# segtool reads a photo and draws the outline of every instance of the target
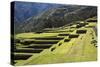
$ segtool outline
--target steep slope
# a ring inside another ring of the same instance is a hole
[[[20,2],[16,1],[18,2],[15,1],[15,6],[14,7],[15,11],[15,15],[14,20],[19,23],[20,23],[29,18],[29,17],[36,16],[42,12],[48,9],[49,8],[53,7],[54,8],[59,6],[60,5],[48,4],[39,3],[31,2]]]
[[[18,33],[19,32],[33,32],[40,31],[45,28],[59,27],[69,23],[74,22],[72,21],[84,20],[90,17],[97,16],[97,7],[85,6],[60,6],[62,7],[52,8],[51,8],[47,10],[36,16],[31,17],[24,22],[23,24],[19,25]]]

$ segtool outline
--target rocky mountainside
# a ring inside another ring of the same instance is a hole
[[[54,28],[62,26],[66,24],[68,24],[74,21],[83,20],[84,20],[90,17],[97,16],[97,7],[93,6],[77,6],[71,5],[73,6],[62,6],[55,8],[49,8],[49,9],[44,11],[40,14],[36,16],[33,16],[29,18],[22,23],[16,26],[18,27],[15,28],[15,32],[17,33],[28,32],[34,32],[41,31],[43,29],[48,28],[52,28],[53,27]]]

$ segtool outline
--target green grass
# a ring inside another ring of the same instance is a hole
[[[43,33],[39,34],[31,33],[20,33],[22,34],[18,34],[14,37],[16,37],[16,39],[19,38],[28,38],[41,37],[50,37],[57,36],[59,34],[57,33]]]
[[[91,28],[87,28],[84,27],[76,29],[72,29],[68,28],[67,30],[65,29],[59,30],[57,31],[62,31],[73,30],[73,32],[63,32],[64,34],[66,33],[78,35],[76,34],[76,30],[86,30],[88,31],[84,34],[79,34],[79,37],[77,38],[73,38],[68,42],[64,42],[65,39],[69,39],[68,36],[64,36],[63,35],[64,39],[58,41],[58,43],[54,44],[50,48],[46,49],[45,49],[40,53],[32,56],[28,59],[24,61],[20,61],[19,59],[19,62],[18,61],[17,59],[18,64],[17,62],[15,65],[21,65],[36,64],[44,64],[57,63],[72,62],[76,62],[91,61],[96,61],[97,59],[97,48],[90,42],[94,39],[91,38],[97,39],[97,37],[93,29]],[[43,33],[39,34],[31,33],[23,33],[21,34],[16,35],[16,38],[33,38],[38,37],[36,38],[46,37],[44,38],[53,37],[61,37],[63,36],[59,36],[57,35],[61,33]],[[33,40],[39,42],[48,41],[46,42],[51,41],[57,41],[55,40]],[[87,26],[96,26],[96,24],[95,23],[91,23]],[[52,50],[54,47],[55,49],[52,52]],[[75,26],[74,24],[73,26]]]
[[[71,62],[76,62],[89,61],[93,61],[97,60],[96,54],[97,56],[97,50],[95,46],[94,47],[92,43],[91,45],[91,38],[92,36],[90,34],[91,30],[94,31],[91,29],[86,29],[88,30],[87,34],[83,35],[85,34],[81,34],[79,38],[73,38],[70,42],[63,42],[63,40],[59,42],[62,42],[62,45],[61,46],[55,45],[57,46],[53,46],[49,49],[45,50],[37,56],[33,56],[24,62],[22,62],[15,65],[20,65],[35,64],[41,64],[52,63],[56,63]],[[52,47],[56,47],[56,48],[52,53],[51,49]],[[82,40],[80,38],[83,37]]]

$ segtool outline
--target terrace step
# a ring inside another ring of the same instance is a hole
[[[54,44],[58,43],[59,40],[35,40],[33,44]]]
[[[27,59],[33,55],[33,53],[14,53],[14,60],[26,60]]]
[[[88,31],[86,30],[77,30],[76,33],[80,34],[84,34]]]
[[[57,36],[68,36],[70,34],[60,34]]]
[[[64,38],[62,37],[41,37],[39,38],[35,38],[33,39],[40,40],[60,40]]]
[[[44,33],[60,33],[65,32],[67,31],[47,31]]]
[[[87,22],[97,22],[97,20],[87,20]]]
[[[44,49],[49,48],[53,45],[52,44],[50,45],[30,45],[24,48],[31,48],[40,49]]]
[[[79,35],[75,34],[71,34],[70,33],[69,38],[78,38]]]
[[[30,46],[41,46],[39,47],[44,46],[52,46],[54,44],[29,44],[31,45],[21,46],[21,48],[22,48]]]
[[[54,44],[58,42],[60,40],[32,40],[34,41],[30,40],[32,41],[28,40],[26,40],[20,43],[25,45],[34,44]]]
[[[40,53],[43,49],[30,48],[17,48],[13,51],[15,52],[19,52],[28,53],[26,52],[31,53]]]

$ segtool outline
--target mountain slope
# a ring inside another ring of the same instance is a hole
[[[47,10],[36,16],[31,17],[21,24],[19,26],[17,29],[18,34],[20,32],[33,32],[40,31],[45,28],[59,27],[69,23],[74,22],[72,21],[84,20],[90,17],[97,16],[97,7],[85,6],[60,6],[62,7],[52,8],[51,8]]]

